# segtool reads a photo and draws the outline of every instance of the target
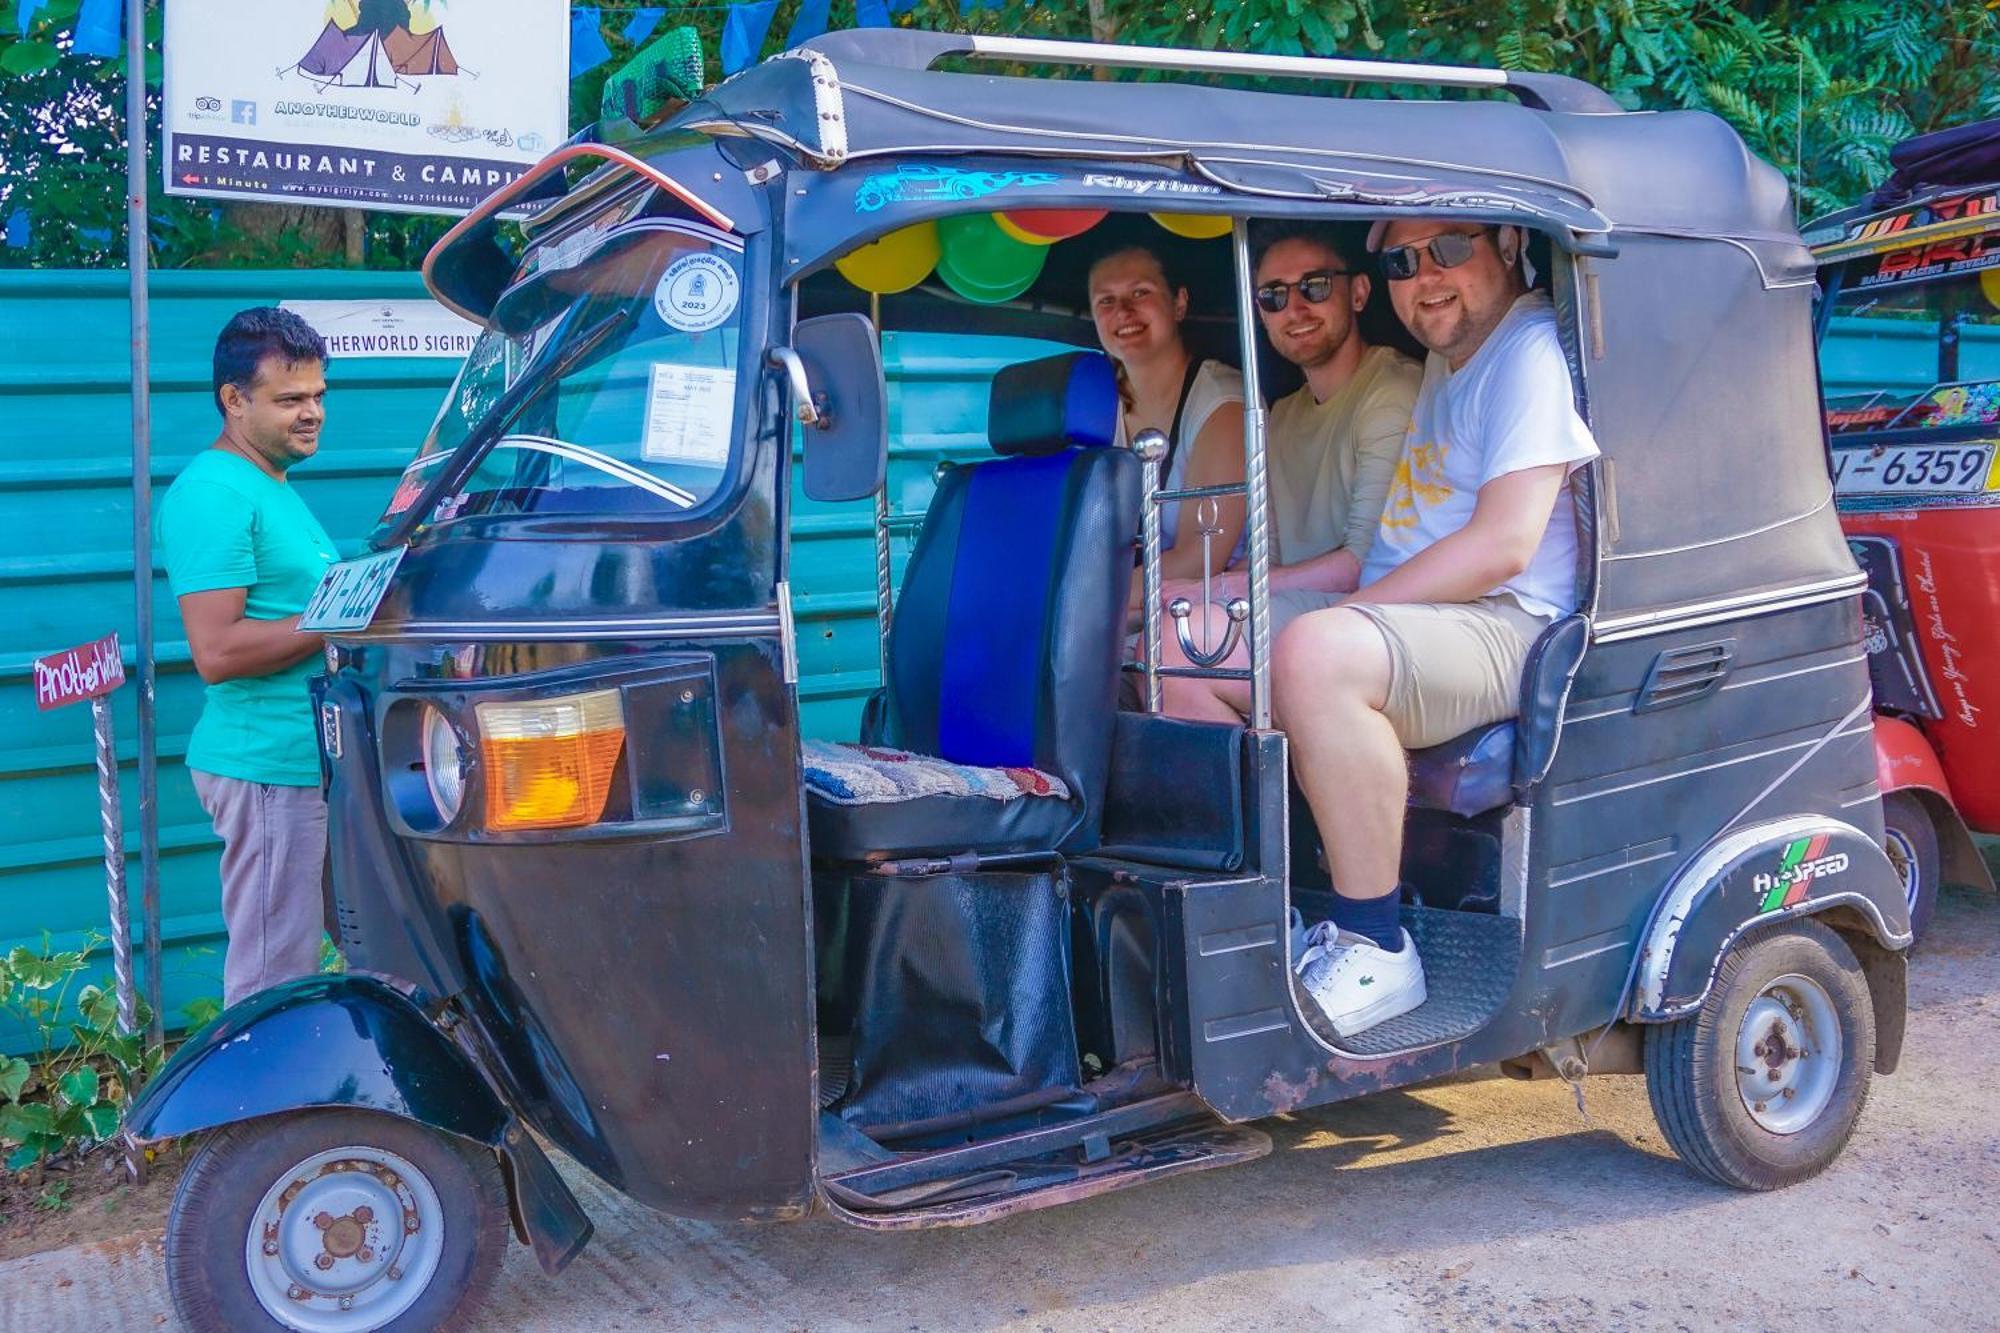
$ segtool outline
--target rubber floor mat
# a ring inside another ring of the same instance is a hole
[[[1467,1036],[1486,1024],[1505,1001],[1518,977],[1522,948],[1521,928],[1517,919],[1486,914],[1407,906],[1402,909],[1403,922],[1413,938],[1425,968],[1427,1002],[1415,1010],[1348,1037],[1338,1037],[1294,974],[1291,982],[1302,1012],[1319,1037],[1343,1052],[1370,1057],[1430,1046]],[[1297,893],[1298,904],[1309,920],[1315,919],[1313,899],[1330,898],[1330,894]]]

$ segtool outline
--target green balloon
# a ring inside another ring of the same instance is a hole
[[[937,272],[947,285],[964,298],[983,303],[997,303],[1018,296],[1034,283],[1047,259],[1048,247],[1025,244],[1007,235],[988,213],[974,213],[940,219],[937,225],[941,251]]]

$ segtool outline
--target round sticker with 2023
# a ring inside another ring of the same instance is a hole
[[[734,269],[723,259],[713,254],[697,253],[682,256],[669,265],[657,284],[654,295],[655,308],[663,322],[676,329],[688,332],[700,332],[715,328],[726,322],[736,309],[739,296],[739,281]]]

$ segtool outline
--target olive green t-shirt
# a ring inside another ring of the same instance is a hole
[[[335,545],[288,482],[277,480],[237,454],[211,447],[189,463],[163,497],[156,525],[174,596],[230,588],[246,588],[245,616],[252,619],[280,620],[302,612],[326,567],[337,559]],[[207,686],[203,710],[189,741],[187,767],[215,775],[274,785],[317,786],[321,778],[307,680],[321,669],[317,656],[268,676],[238,678]]]

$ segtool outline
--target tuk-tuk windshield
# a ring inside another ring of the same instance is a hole
[[[1926,281],[1881,282],[1881,268],[1871,260],[1858,286],[1843,286],[1836,297],[1822,355],[1828,428],[1835,435],[1888,430],[1947,429],[2000,423],[2000,269],[1955,274]]]
[[[434,523],[471,515],[685,511],[706,501],[723,484],[736,434],[736,370],[741,332],[741,242],[700,224],[654,217],[538,246],[499,301],[415,459],[406,468],[383,520],[385,530],[416,502],[442,463],[469,448],[483,456],[462,485],[439,497],[428,519]]]

